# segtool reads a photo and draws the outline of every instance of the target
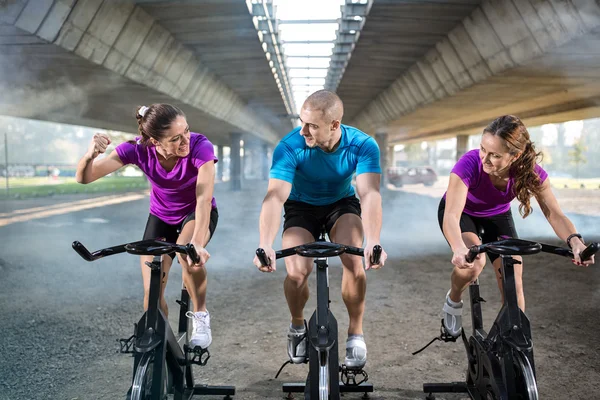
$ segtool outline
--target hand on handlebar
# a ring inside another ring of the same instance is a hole
[[[572,251],[575,257],[572,261],[574,264],[582,266],[587,267],[595,263],[595,260],[593,254],[587,261],[582,261],[580,257],[581,252],[586,249],[586,245],[580,240],[572,240]]]
[[[272,272],[276,271],[276,255],[274,251],[271,246],[259,246],[259,248],[263,249],[269,262],[269,265],[263,265],[257,254],[255,256],[253,262],[256,267],[262,272]]]
[[[467,256],[469,253],[469,248],[463,247],[454,251],[453,256],[451,261],[453,265],[454,265],[460,269],[469,269],[474,267],[474,262],[467,262]],[[474,260],[478,260],[481,256],[479,253]]]
[[[374,269],[379,269],[384,266],[385,262],[387,258],[387,253],[381,248],[381,254],[377,264],[373,264],[373,250],[376,245],[379,245],[379,243],[367,243],[364,249],[365,270]]]
[[[193,239],[189,242],[193,245],[200,260],[199,263],[194,263],[189,255],[185,256],[187,261],[189,270],[192,271],[196,269],[203,268],[210,257],[210,255],[206,249],[198,242]]]

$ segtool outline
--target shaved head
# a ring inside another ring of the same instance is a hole
[[[323,118],[328,123],[335,120],[341,121],[343,114],[343,103],[337,94],[326,90],[320,90],[310,95],[305,101],[302,108],[313,111],[321,111],[323,114]]]

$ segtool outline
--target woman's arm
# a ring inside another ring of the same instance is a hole
[[[544,215],[558,237],[566,242],[567,238],[572,234],[577,233],[575,226],[563,212],[560,207],[557,200],[552,191],[549,179],[546,179],[542,184],[541,192],[535,197]],[[576,263],[581,263],[579,257],[579,253],[585,249],[585,245],[583,241],[577,237],[573,237],[568,244],[573,250]],[[594,260],[593,257],[584,263],[586,265],[593,264]]]
[[[95,134],[90,143],[88,150],[78,163],[76,173],[76,182],[84,184],[90,183],[124,166],[124,164],[115,150],[106,157],[98,161],[94,161],[98,155],[104,153],[107,147],[110,143],[109,137],[104,134]]]
[[[207,244],[209,239],[209,231],[210,217],[212,206],[212,201],[214,190],[215,164],[212,159],[202,165],[198,170],[196,189],[196,198],[197,202],[195,212],[195,223],[194,232],[190,241],[196,248],[201,260],[200,266],[207,262],[209,256],[204,248]]]
[[[466,262],[466,256],[469,250],[463,240],[460,225],[460,220],[466,201],[468,190],[467,186],[457,174],[451,173],[447,192],[446,193],[446,202],[443,219],[442,228],[444,234],[453,252],[452,264],[460,268],[472,268],[474,264]]]

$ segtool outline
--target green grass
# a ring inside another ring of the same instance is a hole
[[[0,198],[5,199],[17,199],[58,195],[84,193],[104,193],[123,192],[148,188],[148,183],[144,177],[106,177],[89,184],[85,185],[77,183],[74,178],[61,178],[56,180],[52,180],[45,177],[33,177],[31,178],[9,178],[9,184],[8,197],[4,179],[0,180]]]

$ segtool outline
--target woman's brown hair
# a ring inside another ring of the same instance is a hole
[[[519,118],[511,115],[505,115],[496,119],[485,128],[483,132],[496,136],[502,139],[510,154],[514,156],[520,153],[520,156],[510,165],[510,174],[514,181],[514,190],[516,197],[520,203],[519,207],[519,211],[523,218],[527,217],[532,211],[530,200],[531,196],[537,196],[541,190],[541,181],[535,170],[536,163],[541,159],[541,153],[536,152],[535,147],[525,126]]]
[[[175,119],[179,116],[185,117],[183,111],[176,107],[165,103],[158,103],[147,106],[141,106],[136,109],[136,117],[138,124],[138,130],[140,135],[142,136],[141,143],[148,146],[150,143],[150,137],[158,141],[164,137],[164,131],[168,130]]]

